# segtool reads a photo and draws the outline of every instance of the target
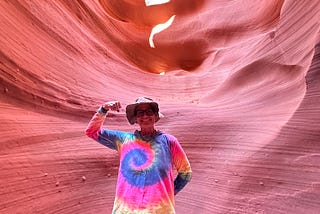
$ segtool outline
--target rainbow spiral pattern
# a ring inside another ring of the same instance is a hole
[[[122,146],[121,157],[120,171],[122,175],[126,182],[133,186],[137,187],[141,187],[150,186],[155,184],[161,181],[167,177],[168,169],[170,165],[168,158],[166,161],[164,157],[171,157],[171,154],[163,154],[167,150],[160,148],[159,144],[149,143],[142,141],[136,141],[134,142],[127,142]]]
[[[137,131],[134,133],[103,129],[102,126],[106,115],[98,111],[90,121],[86,130],[87,135],[108,148],[118,151],[120,159],[120,164],[116,189],[116,194],[112,213],[162,213],[171,214],[175,213],[174,206],[174,194],[182,189],[186,183],[190,181],[191,175],[191,171],[190,164],[182,148],[175,137],[171,135],[160,133],[150,140],[143,140]],[[173,181],[173,165],[177,171],[179,176]]]

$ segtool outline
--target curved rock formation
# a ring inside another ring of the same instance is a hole
[[[132,0],[68,1],[62,0],[50,1],[2,0],[0,4],[0,90],[0,133],[0,213],[110,213],[113,203],[117,170],[117,154],[87,138],[84,133],[87,123],[100,104],[108,100],[118,99],[124,106],[143,94],[153,98],[160,103],[161,112],[166,116],[157,123],[159,129],[171,133],[178,138],[188,155],[194,172],[192,181],[176,198],[176,213],[320,213],[320,181],[320,4],[318,0],[303,1],[285,0],[248,0],[236,1],[172,0],[162,4],[147,5],[143,0]],[[137,127],[128,125],[123,110],[118,113],[109,114],[105,126],[114,129],[133,131]]]

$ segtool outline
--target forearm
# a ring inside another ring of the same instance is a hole
[[[192,174],[192,172],[189,172],[185,173],[178,173],[178,174],[174,181],[174,193],[175,195],[179,192],[185,187],[188,182],[190,182]]]
[[[103,124],[106,117],[107,111],[107,110],[102,107],[100,107],[96,113],[94,115],[90,121],[85,131],[86,135],[91,138],[96,139],[94,140],[98,139],[98,136]]]

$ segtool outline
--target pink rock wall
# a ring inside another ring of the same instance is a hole
[[[172,0],[165,4],[147,7],[143,0],[57,1],[35,1],[1,0],[0,5],[0,171],[0,213],[110,213],[113,203],[117,173],[117,154],[87,138],[84,134],[84,130],[93,113],[103,101],[118,99],[124,106],[143,94],[159,102],[161,112],[166,116],[158,122],[157,127],[176,136],[188,154],[194,172],[192,181],[176,198],[177,213],[300,213],[316,214],[320,212],[320,54],[320,2],[316,0],[305,1],[285,0],[244,0],[238,1]],[[114,129],[132,131],[138,127],[129,125],[123,111],[108,116],[105,126]],[[176,15],[170,27],[153,36],[154,48],[150,46],[149,37],[153,27],[168,20],[172,15]]]

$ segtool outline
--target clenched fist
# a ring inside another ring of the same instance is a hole
[[[119,101],[110,101],[108,102],[107,102],[103,104],[103,108],[105,108],[105,109],[119,112],[119,110],[121,107],[121,105]]]

